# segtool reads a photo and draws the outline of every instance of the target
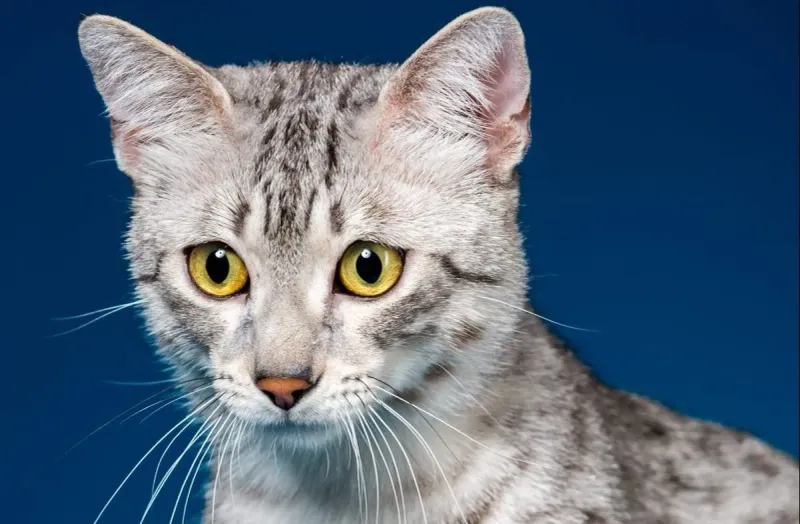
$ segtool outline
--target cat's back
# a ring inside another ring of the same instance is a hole
[[[641,513],[643,518],[633,518],[634,522],[733,524],[794,524],[800,522],[798,514],[798,491],[800,487],[800,474],[797,461],[771,448],[750,434],[677,414],[650,400],[627,393],[603,388],[604,398],[600,405],[608,422],[608,430],[616,445],[622,483],[630,501],[638,501],[632,508],[634,514]]]

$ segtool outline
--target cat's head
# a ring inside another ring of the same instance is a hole
[[[133,215],[127,239],[131,270],[148,325],[164,355],[200,402],[215,393],[224,410],[262,425],[309,431],[394,399],[392,394],[456,406],[465,399],[452,382],[472,391],[480,390],[503,363],[503,348],[513,334],[526,292],[526,271],[516,219],[518,188],[515,169],[529,144],[529,72],[521,27],[509,11],[486,7],[459,17],[431,38],[401,66],[358,66],[315,63],[271,63],[250,67],[207,68],[133,26],[111,17],[91,16],[80,25],[80,44],[109,112],[116,160],[134,184]]]

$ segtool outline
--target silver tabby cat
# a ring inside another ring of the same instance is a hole
[[[654,402],[604,386],[555,339],[527,305],[527,271],[518,223],[517,168],[529,144],[529,72],[522,29],[513,15],[499,8],[483,8],[463,15],[442,29],[401,65],[339,65],[311,61],[208,68],[124,21],[104,16],[88,16],[79,27],[79,43],[109,112],[116,162],[134,183],[133,214],[127,238],[130,267],[148,326],[188,398],[200,445],[212,450],[212,474],[208,480],[205,522],[222,524],[351,523],[723,524],[798,523],[798,463],[749,435],[681,416]]]

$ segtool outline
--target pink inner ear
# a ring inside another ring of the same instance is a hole
[[[515,157],[527,146],[530,139],[529,123],[530,111],[530,103],[525,60],[515,55],[508,47],[504,47],[489,75],[481,80],[487,88],[487,98],[491,106],[485,131],[488,142],[488,164],[502,164],[504,158]]]
[[[508,119],[513,119],[524,112],[528,102],[528,90],[526,68],[526,62],[524,57],[515,56],[514,52],[506,45],[498,55],[495,63],[488,77],[483,79],[488,95],[487,97],[492,107],[491,118],[496,121],[502,121]]]

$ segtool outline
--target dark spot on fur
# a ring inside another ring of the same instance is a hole
[[[285,89],[286,85],[286,81],[282,78],[278,78],[276,87],[268,104],[266,110],[268,114],[272,113],[279,109],[283,103],[283,93]]]
[[[284,146],[290,150],[295,151],[302,145],[302,141],[304,132],[303,121],[303,114],[304,110],[300,110],[297,114],[291,115],[288,119],[284,128]]]
[[[467,524],[481,524],[489,515],[491,511],[493,499],[488,498],[482,500],[472,507],[465,515],[465,520]],[[460,517],[451,522],[454,524],[463,522]]]
[[[800,519],[800,515],[797,510],[792,512],[788,511],[780,511],[776,517],[775,524],[797,524]]]
[[[343,111],[349,108],[351,96],[354,88],[364,75],[366,71],[362,69],[358,69],[345,85],[340,92],[337,101],[337,108],[339,111]]]
[[[657,439],[665,437],[667,434],[667,430],[665,426],[659,422],[655,420],[645,420],[643,424],[643,434],[645,438],[652,439]]]
[[[443,269],[453,278],[460,281],[464,281],[474,283],[494,285],[499,283],[498,279],[490,275],[465,271],[457,267],[452,258],[448,255],[438,255],[438,258]]]
[[[296,203],[293,197],[293,194],[290,189],[286,189],[280,193],[279,198],[280,209],[278,215],[279,224],[278,227],[279,231],[285,231],[289,229],[293,223],[295,219],[297,211],[296,207]]]
[[[200,321],[197,319],[214,319],[207,310],[189,301],[179,292],[167,286],[159,286],[160,297],[164,300],[177,320],[182,324],[186,326],[192,326],[191,338],[195,343],[203,348],[207,348],[211,347],[218,333],[217,328],[211,321]]]
[[[337,201],[330,207],[330,221],[332,229],[336,234],[341,233],[344,225],[344,217],[342,208],[341,201]]]
[[[668,471],[666,480],[668,485],[672,488],[673,494],[677,494],[684,491],[692,491],[693,487],[689,484],[680,476],[673,462],[668,463]]]
[[[402,331],[396,334],[396,340],[407,340],[415,338],[429,338],[434,336],[438,334],[439,330],[438,326],[434,324],[426,324],[420,329],[409,331]]]
[[[303,123],[308,133],[308,140],[312,142],[316,141],[316,138],[320,123],[318,117],[309,111],[305,111],[303,114]]]
[[[270,229],[272,208],[271,206],[272,200],[272,195],[271,191],[265,190],[264,194],[265,198],[265,206],[264,229],[264,235],[268,237]],[[265,187],[266,190],[266,184]]]
[[[518,345],[515,351],[513,365],[512,363],[511,373],[520,376],[527,374],[526,373],[527,353],[526,348],[522,345]]]
[[[153,257],[146,257],[146,262],[141,259],[135,259],[136,265],[147,265],[148,267],[143,269],[136,277],[136,281],[141,284],[148,284],[156,282],[160,276],[160,271],[164,253],[158,253]]]
[[[263,184],[267,188],[266,179],[267,172],[266,165],[272,157],[274,152],[274,145],[272,142],[277,130],[277,126],[272,124],[266,131],[262,139],[262,145],[263,147],[256,160],[255,165],[255,169],[259,182]]]
[[[480,339],[483,335],[485,331],[484,327],[476,325],[470,322],[462,322],[453,334],[453,338],[458,348],[462,348]]]
[[[249,203],[245,200],[241,200],[237,208],[234,213],[233,222],[233,230],[236,235],[239,236],[242,234],[244,226],[245,221],[251,210]]]
[[[377,101],[378,97],[378,93],[368,93],[367,95],[360,99],[354,101],[352,105],[353,108],[359,110],[365,107],[369,107],[374,105]]]
[[[385,209],[374,202],[368,202],[364,207],[364,212],[371,220],[379,222],[387,220],[388,215]]]
[[[262,145],[266,145],[270,144],[275,134],[278,126],[274,125],[270,127],[269,127],[265,133],[262,139]]]
[[[444,292],[419,289],[398,301],[392,309],[384,312],[379,320],[369,327],[371,335],[382,349],[388,349],[391,343],[401,338],[407,338],[408,328],[422,315],[429,313],[446,302],[450,293]]]
[[[587,452],[587,439],[589,438],[586,420],[587,415],[582,402],[578,400],[571,412],[570,418],[572,426],[572,436],[574,449],[583,457]],[[580,398],[587,398],[578,391],[576,394]]]
[[[327,167],[325,175],[325,181],[326,187],[330,189],[333,184],[333,176],[338,164],[337,152],[339,141],[338,129],[335,121],[330,123],[328,130],[328,134],[326,143],[327,163]]]
[[[155,283],[158,279],[159,275],[158,271],[154,273],[149,273],[138,275],[136,279],[138,283],[145,284]]]
[[[755,453],[750,453],[744,459],[744,464],[747,469],[752,472],[761,474],[770,477],[774,477],[778,475],[780,471],[778,467],[766,457]]]
[[[310,91],[309,86],[313,78],[313,73],[316,69],[316,63],[312,61],[305,61],[300,64],[300,69],[297,75],[299,79],[300,83],[298,91],[302,99],[309,99],[312,95]]]
[[[584,522],[586,524],[606,524],[607,520],[601,517],[596,513],[592,511],[583,510],[583,512],[586,518]]]
[[[450,365],[446,363],[439,364],[434,364],[429,367],[426,372],[423,379],[427,382],[434,382],[439,380],[442,378],[449,376],[448,373],[450,371]]]
[[[303,230],[306,231],[308,230],[313,209],[316,198],[318,193],[316,186],[312,191],[312,192],[307,205],[305,214]]]
[[[511,408],[505,413],[500,421],[503,426],[508,429],[513,430],[518,430],[521,423],[523,419],[524,408],[522,405],[518,405]]]
[[[404,400],[409,403],[414,404],[418,403],[422,395],[422,391],[418,388],[413,388],[406,390],[404,390],[396,394]],[[399,403],[406,404],[403,402],[398,400]]]
[[[519,173],[514,169],[508,177],[505,172],[500,173],[496,171],[488,177],[487,184],[492,190],[503,191],[516,191],[519,185]]]

